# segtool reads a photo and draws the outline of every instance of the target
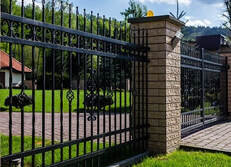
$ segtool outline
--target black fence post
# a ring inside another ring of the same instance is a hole
[[[228,62],[228,58],[226,55],[225,60],[225,75],[226,79],[225,77],[226,82],[225,85],[226,83],[225,88],[226,86],[225,90],[226,94],[225,93],[226,98],[225,96],[225,102],[224,113],[223,114],[228,117],[229,111],[228,112],[229,106],[228,107],[229,98],[228,100],[229,92],[228,90],[229,88],[228,84],[229,80],[228,82],[229,76],[228,78],[229,74],[228,76],[229,65]]]

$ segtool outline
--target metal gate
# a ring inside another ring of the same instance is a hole
[[[219,55],[194,46],[190,46],[190,45],[182,42],[181,49],[181,83],[182,105],[182,133],[183,135],[187,132],[200,128],[223,119],[227,112],[227,58]]]
[[[133,30],[125,23],[99,16],[100,15],[86,14],[86,10],[80,15],[77,7],[73,12],[73,6],[62,2],[52,0],[47,3],[43,0],[39,8],[33,0],[32,5],[25,7],[23,2],[19,5],[15,4],[10,0],[9,10],[1,13],[1,45],[7,46],[5,50],[9,55],[9,89],[5,91],[8,97],[4,97],[4,108],[6,109],[7,129],[2,135],[5,145],[1,147],[8,151],[2,152],[1,161],[3,165],[12,166],[15,160],[20,159],[21,166],[104,166],[146,151],[147,129],[147,81],[147,34],[146,30]],[[12,61],[13,57],[21,63],[21,84],[15,89],[12,85],[14,65]],[[25,85],[29,80],[33,89],[26,89]],[[20,16],[12,12],[21,9]],[[25,73],[25,67],[31,69],[31,73]]]

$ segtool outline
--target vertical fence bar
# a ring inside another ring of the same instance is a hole
[[[145,107],[144,100],[145,95],[144,93],[145,87],[144,89],[145,78],[144,63],[144,61],[142,61],[142,73],[141,71],[142,75],[142,90],[141,88],[142,96],[142,148],[144,152],[145,150],[145,141],[144,137],[145,127],[144,128],[145,124],[144,122],[145,116],[145,109],[144,111]],[[144,48],[145,44],[145,31],[146,30],[142,29],[142,45]],[[142,52],[142,58],[144,58],[145,54],[145,52]]]
[[[197,95],[199,99],[201,93],[200,88],[200,79],[201,81],[200,71],[197,71],[197,90],[198,88]],[[197,124],[201,122],[200,118],[196,123]],[[197,119],[201,117],[200,115],[196,117],[198,118]]]
[[[73,97],[70,96],[69,101],[69,141],[73,140],[72,139],[72,103]],[[72,52],[68,52],[69,62],[69,93],[70,93],[69,95],[73,93],[72,90]],[[72,6],[73,5],[69,4],[69,29],[71,29],[72,24],[71,20],[72,10]],[[73,158],[72,157],[72,148],[70,144],[69,146],[69,159]],[[68,34],[68,45],[71,46],[71,34]]]
[[[136,98],[137,94],[136,89],[136,61],[135,59],[136,51],[134,51],[133,62],[133,92],[132,90],[133,96],[133,142],[134,142],[133,148],[135,151],[137,147],[136,143],[137,143],[136,139],[137,141],[136,129],[137,131],[136,126]],[[135,45],[136,43],[136,30],[132,30],[134,31],[133,34],[133,38]]]
[[[35,48],[33,45],[32,50],[32,150],[35,149]],[[34,21],[35,19],[35,0],[33,0],[32,8],[33,6],[32,13],[32,17]],[[34,25],[33,27],[33,41],[37,40],[36,39],[36,30]],[[36,166],[35,165],[35,156],[33,153],[32,158],[32,167]],[[23,65],[22,68],[24,68],[23,66],[25,65]],[[22,62],[24,61],[23,59]]]
[[[117,129],[117,91],[116,93],[117,89],[117,65],[115,59],[113,59],[114,71],[114,97],[115,95],[114,100],[115,100],[114,107],[114,131],[118,130]],[[116,22],[117,23],[115,19],[114,21],[114,37],[116,40],[117,36],[117,26]],[[115,133],[114,138],[115,141],[114,142],[116,147],[117,143],[117,133]],[[115,54],[117,51],[117,45],[115,44],[114,49]]]
[[[141,84],[140,86],[141,79],[139,78],[141,77],[140,72],[140,62],[139,60],[137,61],[138,67],[138,71],[136,71],[135,75],[137,75],[138,89],[138,114],[137,112],[138,116],[138,140],[139,140],[138,143],[138,149],[142,148],[141,147],[141,114],[140,116],[141,109],[141,105],[140,107],[141,101],[141,90],[140,92],[141,86],[140,88]],[[138,44],[140,47],[141,43],[141,31],[139,27],[138,29]],[[138,57],[142,56],[141,55],[140,51],[138,51]],[[137,74],[138,72],[138,76]]]
[[[9,155],[13,154],[12,153],[12,148],[13,144],[12,137],[12,121],[13,123],[12,118],[12,43],[9,43],[9,68],[10,66],[9,73],[9,95],[10,99],[9,112]],[[12,23],[10,20],[10,37],[14,36],[13,35]],[[9,13],[12,14],[12,0],[10,0],[9,9]],[[12,162],[10,160],[9,165],[10,167],[12,166]]]
[[[24,150],[24,107],[22,107],[21,110],[21,152],[25,151]],[[21,63],[22,73],[21,77],[22,83],[21,94],[24,93],[24,76],[25,78],[24,71],[24,45],[21,45],[21,57],[22,65]],[[21,17],[24,18],[24,0],[22,0],[21,13]],[[21,37],[23,40],[24,36],[24,25],[22,22],[21,27]],[[24,157],[22,157],[21,160],[21,166],[23,167],[24,165]]]
[[[103,116],[103,134],[105,134],[106,130],[106,122],[105,113],[105,109],[104,107]],[[103,36],[107,35],[105,33],[105,16],[103,16]],[[105,41],[103,44],[103,49],[106,53],[107,51],[107,44]],[[106,148],[106,144],[105,135],[103,138],[103,148],[105,149]],[[110,119],[110,105],[109,107],[109,121]],[[105,62],[105,58],[103,58],[104,63]],[[110,128],[110,122],[109,124],[109,130]],[[98,46],[99,48],[99,45],[97,42]],[[105,70],[101,70],[101,72],[103,71]],[[110,59],[109,60],[110,62]],[[105,65],[104,66],[105,68]],[[104,94],[105,96],[105,93]]]
[[[129,143],[130,141],[129,149],[131,153],[132,149],[132,129],[133,131],[132,126],[133,128],[132,120],[133,122],[132,115],[132,94],[133,84],[132,86],[133,78],[132,71],[133,63],[132,65],[133,61],[131,61],[131,68],[129,70],[129,75],[130,81],[129,86],[130,84],[129,97],[129,129],[130,127],[129,134]],[[133,42],[132,41],[132,34],[131,25],[129,28],[129,43]],[[131,48],[129,48],[129,55],[131,55],[132,51],[131,52]]]
[[[201,58],[202,62],[200,63],[202,63],[201,78],[201,84],[202,88],[201,97],[201,106],[202,108],[201,115],[203,123],[204,126],[205,124],[205,71],[204,67],[205,69],[204,62],[204,48],[201,48]]]
[[[120,100],[119,98],[120,102],[119,103],[120,105],[120,109],[119,113],[120,117],[119,116],[120,122],[120,126],[119,124],[120,128],[120,145],[122,142],[122,131],[121,133],[122,127],[122,62],[121,60],[119,61],[120,67],[119,65],[120,69],[120,74],[119,79],[120,77],[119,85],[119,89],[120,91],[119,96]],[[120,25],[119,36],[119,40],[122,40],[122,24],[120,21],[120,23],[119,27]],[[118,53],[121,54],[121,45],[119,45],[118,48],[119,52],[118,50]]]
[[[87,57],[88,57],[86,53],[84,56],[84,154],[86,154],[86,129],[87,131],[86,126],[86,105],[85,100],[86,102],[87,86],[87,80],[86,82],[87,78],[86,79],[87,75],[88,74],[86,74],[88,66],[87,63]],[[82,31],[86,32],[86,9],[84,9],[84,15],[83,13],[84,21],[84,25],[83,29],[85,29]],[[84,165],[85,167],[87,166],[86,161],[85,159],[84,161]],[[83,40],[84,44],[84,48],[85,46],[85,36]]]
[[[43,77],[43,82],[42,99],[42,146],[44,149],[45,145],[45,116],[46,110],[45,112],[45,107],[46,103],[45,105],[46,99],[45,101],[46,95],[46,91],[45,93],[46,89],[46,49],[44,48],[42,49],[43,55],[43,74],[41,75],[43,75],[42,79]],[[46,22],[45,15],[45,0],[43,0],[42,3],[42,22],[44,23]],[[43,28],[43,33],[42,31],[43,35],[42,36],[43,42],[46,42],[46,30],[47,29]],[[43,150],[42,155],[42,167],[45,167],[45,153]]]
[[[125,85],[124,90],[124,129],[126,129],[124,138],[125,142],[124,140],[125,144],[127,141],[127,67],[125,59],[123,62],[124,70],[124,83],[125,81],[124,87]],[[127,24],[125,21],[124,30],[124,41],[127,41]],[[128,51],[127,48],[125,48],[125,52],[127,55]]]
[[[226,88],[225,90],[226,92],[225,105],[225,109],[224,113],[225,111],[224,115],[227,116],[228,116],[228,111],[229,113],[228,109],[229,111],[229,106],[228,105],[229,101],[228,96],[229,98],[229,90],[228,86],[229,80],[228,81],[229,77],[228,72],[229,69],[228,58],[226,55],[225,60],[225,73],[226,73],[225,77],[226,81],[225,80],[226,84],[225,82],[226,86],[225,84]]]
[[[146,107],[145,105],[146,109],[146,116],[145,114],[146,122],[146,139],[145,137],[146,141],[146,148],[148,148],[148,136],[149,138],[148,131],[149,125],[148,120],[149,116],[148,118],[149,113],[148,115],[149,111],[148,113],[148,84],[149,80],[148,73],[148,64],[149,63],[145,62],[145,66],[146,80],[146,94],[145,101]],[[149,46],[148,42],[148,38],[149,34],[148,35],[148,31],[146,28],[146,48],[150,47]],[[148,51],[147,49],[145,53],[146,55],[146,60],[148,60]]]
[[[187,113],[186,118],[186,122],[187,122],[186,126],[188,127],[189,125],[188,121],[189,123],[189,116]],[[190,73],[189,69],[186,69],[187,77],[187,79],[189,79],[189,75]],[[189,100],[189,94],[187,91],[186,98],[188,102]],[[186,105],[186,109],[187,108],[191,107],[189,105],[191,104],[187,103]],[[201,87],[202,85],[202,78],[201,79]],[[202,93],[201,91],[201,95],[203,99]],[[203,111],[202,113],[202,119],[203,117]],[[187,85],[187,81],[185,81],[186,83]],[[203,104],[201,107],[203,108]],[[203,90],[204,89],[200,90],[203,91]],[[202,74],[202,72],[200,73]],[[202,75],[200,76],[202,77]],[[203,100],[202,98],[201,100]]]
[[[103,134],[105,134],[106,130],[106,117],[105,112],[105,108],[104,106],[103,115]],[[103,14],[103,30],[102,28],[103,34],[102,32],[103,36],[106,36],[105,31],[105,17]],[[105,42],[101,43],[103,44],[103,51],[106,52],[107,52],[107,43]],[[106,139],[104,135],[103,140],[103,147],[105,150],[106,146],[106,142],[105,144],[106,140],[104,139]],[[100,58],[102,59],[101,60],[103,59],[103,63],[105,62],[105,58]],[[98,42],[100,41],[97,41],[97,44],[99,50],[99,44]],[[104,91],[104,97],[105,95],[105,89]],[[101,70],[101,74],[102,72],[103,71],[105,70]],[[105,68],[105,65],[104,66]],[[110,125],[109,126],[110,128]]]
[[[55,121],[54,123],[55,117],[54,119],[55,115],[55,51],[56,50],[52,49],[52,104],[51,121],[51,144],[54,145],[54,144],[55,139],[54,141],[55,133],[54,135],[55,128],[54,130]],[[54,26],[55,22],[55,2],[56,1],[52,0],[52,23]],[[52,42],[54,45],[55,41],[55,31],[52,31]],[[52,164],[54,164],[55,158],[54,154],[54,150],[52,150]]]
[[[109,146],[110,148],[112,143],[111,138],[112,134],[111,133],[112,128],[111,125],[112,121],[111,123],[112,119],[111,121],[111,104],[109,107],[109,135],[110,133],[109,138]],[[109,77],[109,81],[111,88],[112,89],[113,89],[112,87],[112,83],[111,79],[112,81],[111,75],[112,75],[111,58],[109,58],[109,66],[110,72]],[[111,38],[111,18],[109,18],[109,23],[108,21],[109,27],[109,38]],[[110,42],[109,44],[109,52],[113,51],[112,50],[112,46]],[[112,91],[112,95],[114,94]],[[105,149],[105,144],[104,147]],[[105,123],[105,120],[104,121]]]
[[[63,86],[64,88],[63,81],[64,70],[63,63],[63,52],[62,50],[60,51],[61,57],[61,83],[60,98],[60,143],[63,143]],[[64,6],[63,5],[63,1],[61,1],[61,20],[60,24],[62,28],[63,26],[63,10]],[[63,146],[60,150],[60,160],[62,163],[63,159]],[[61,30],[60,35],[60,42],[62,46],[63,44],[63,33]]]
[[[78,139],[80,138],[79,134],[80,128],[80,119],[79,121],[80,114],[80,110],[79,112],[80,106],[80,99],[79,101],[80,93],[80,87],[79,89],[80,81],[80,71],[81,73],[80,68],[80,55],[81,54],[77,53],[77,65],[78,63],[77,70],[77,119],[76,117],[77,121],[77,129],[76,127],[77,131],[76,138]],[[76,29],[79,30],[79,10],[77,6],[76,9]],[[77,144],[76,156],[78,157],[79,155],[79,151],[80,153],[79,148],[79,141]],[[77,48],[81,47],[80,46],[80,38],[81,37],[77,36]],[[77,163],[77,166],[79,166],[79,163]]]
[[[96,80],[97,84],[96,83],[97,87],[97,96],[100,97],[100,88],[98,83],[100,82],[99,79],[100,69],[99,69],[100,64],[99,60],[100,62],[100,58],[97,54],[97,69],[96,69],[97,74],[96,78],[97,76]],[[100,101],[99,103],[99,99],[98,97],[97,106],[98,104],[97,111],[97,135],[101,134],[100,133],[100,116],[99,111],[100,113],[99,109],[100,109],[99,105]],[[97,13],[96,23],[96,27],[97,31],[96,34],[99,35],[99,13]],[[97,151],[101,150],[100,149],[100,142],[98,137],[97,139]],[[97,39],[96,46],[98,52],[99,49],[99,42]],[[100,165],[100,160],[98,156],[97,161],[97,166],[99,167]],[[104,116],[105,114],[105,107],[104,109]],[[103,49],[104,51],[104,48]]]
[[[91,85],[95,84],[92,82],[94,82],[93,79],[94,78],[93,74],[94,76],[93,61],[93,55],[90,55],[90,64],[91,74],[90,74],[92,78],[91,81]],[[90,128],[91,132],[91,153],[93,153],[93,138],[92,140],[93,132],[93,119],[92,117],[90,122],[91,126],[91,130]],[[93,11],[91,11],[90,18],[90,32],[92,35],[93,31]],[[90,42],[90,49],[93,50],[93,40],[91,37]],[[93,110],[94,110],[93,105],[92,103],[91,106],[91,113],[92,111],[94,115],[95,114]],[[94,164],[93,158],[91,158],[91,165],[92,167],[94,166],[93,162]],[[95,94],[94,93],[94,90],[91,90],[91,95]]]

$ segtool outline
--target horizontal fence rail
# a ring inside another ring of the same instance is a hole
[[[189,44],[183,43],[181,45],[181,85],[182,107],[182,134],[184,134],[191,131],[217,121],[223,118],[227,111],[227,59],[215,53],[209,52],[202,48],[198,48]]]
[[[91,167],[95,166],[102,167],[133,156],[146,152],[148,131],[147,103],[148,99],[147,73],[148,31],[141,29],[133,29],[125,22],[119,22],[98,14],[94,17],[93,12],[87,14],[85,8],[83,14],[79,13],[78,7],[73,10],[73,6],[62,1],[48,1],[42,0],[40,6],[33,0],[26,6],[23,0],[20,5],[11,0],[8,5],[4,4],[1,13],[1,41],[0,48],[1,56],[8,60],[8,64],[0,69],[9,74],[0,90],[1,98],[0,104],[1,116],[5,118],[4,131],[0,131],[4,145],[4,152],[2,152],[1,162],[3,166],[13,166],[15,161],[20,160],[20,166],[78,166]]]

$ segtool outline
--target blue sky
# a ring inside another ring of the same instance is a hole
[[[224,0],[179,0],[180,2],[180,8],[186,11],[188,15],[183,19],[188,20],[189,20],[188,25],[192,25],[217,26],[221,26],[224,19],[221,17],[225,10],[223,3]],[[88,10],[92,10],[97,13],[98,12],[102,14],[104,14],[108,17],[114,17],[118,19],[122,19],[120,12],[127,8],[128,6],[128,1],[130,0],[73,0],[74,4],[79,6],[81,8],[79,9],[85,8]],[[170,11],[173,11],[175,14],[176,8],[176,0],[141,0],[139,1],[148,7],[148,9],[149,9],[154,11],[155,15],[162,15],[169,14]]]
[[[225,10],[224,4],[224,0],[179,0],[181,10],[186,10],[187,14],[184,20],[189,20],[187,25],[191,25],[198,26],[198,25],[205,26],[211,26],[209,27],[217,26],[221,26],[224,21],[224,19],[222,16]],[[106,15],[106,17],[110,17],[115,18],[119,20],[123,19],[120,12],[125,10],[128,6],[128,0],[68,0],[73,2],[75,6],[79,6],[80,10],[83,10],[85,7],[89,13],[92,9],[96,15],[96,13],[100,13],[100,15]],[[138,0],[142,3],[147,6],[148,9],[154,11],[155,15],[164,15],[169,14],[170,11],[174,13],[176,12],[176,0]],[[25,0],[26,4],[33,0]],[[35,0],[39,3],[42,0]]]

